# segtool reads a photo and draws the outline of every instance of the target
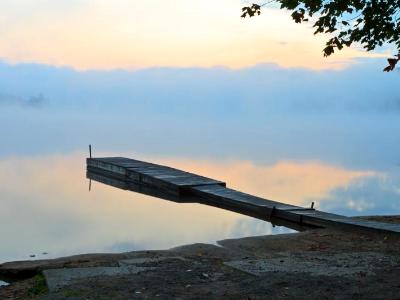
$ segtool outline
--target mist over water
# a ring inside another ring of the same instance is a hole
[[[119,190],[96,183],[92,192],[88,194],[85,176],[86,145],[93,144],[95,156],[107,155],[124,156],[157,162],[226,181],[229,186],[253,194],[297,205],[308,205],[313,200],[321,210],[348,215],[399,214],[400,178],[400,89],[398,72],[386,74],[380,72],[378,61],[363,61],[342,71],[313,71],[302,69],[283,69],[273,65],[262,65],[239,70],[221,68],[201,69],[178,69],[164,68],[135,71],[96,71],[80,72],[70,69],[36,65],[0,65],[0,176],[1,234],[4,240],[0,249],[0,260],[27,259],[32,254],[39,258],[90,252],[125,251],[144,249],[167,248],[193,242],[214,242],[220,239],[262,234],[286,232],[284,228],[273,228],[270,224],[219,209],[195,204],[179,204]]]

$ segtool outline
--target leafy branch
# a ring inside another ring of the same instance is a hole
[[[291,16],[296,23],[308,22],[313,16],[315,30],[314,34],[325,33],[331,34],[331,38],[329,38],[323,51],[325,57],[329,56],[345,47],[349,47],[354,43],[359,43],[362,47],[368,51],[372,51],[378,47],[388,44],[394,44],[399,51],[399,55],[388,59],[389,65],[383,70],[387,72],[394,70],[397,64],[400,60],[400,0],[271,0],[262,4],[254,4],[242,8],[242,18],[258,16],[261,14],[261,8],[266,5],[274,2],[280,4],[280,8],[292,11]]]

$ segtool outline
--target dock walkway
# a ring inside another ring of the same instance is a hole
[[[333,226],[350,227],[365,230],[369,230],[400,234],[400,225],[355,219],[348,217],[324,212],[317,210],[283,203],[258,197],[228,188],[224,182],[169,167],[122,157],[108,157],[106,158],[87,158],[87,177],[100,182],[120,188],[142,193],[177,202],[196,202],[230,210],[251,216],[256,218],[275,222],[291,228],[304,227],[329,227]]]

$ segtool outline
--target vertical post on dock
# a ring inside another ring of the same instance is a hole
[[[92,157],[92,147],[90,143],[89,145],[89,154],[90,160]],[[89,181],[89,193],[91,190],[92,181],[90,178]]]

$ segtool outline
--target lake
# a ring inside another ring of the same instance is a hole
[[[400,176],[400,120],[397,106],[376,98],[366,101],[367,93],[359,93],[361,100],[354,96],[359,90],[341,96],[351,104],[337,103],[330,98],[323,99],[313,96],[309,105],[303,96],[289,96],[289,91],[275,92],[242,101],[237,94],[238,87],[225,81],[220,69],[211,90],[209,81],[198,88],[182,85],[149,85],[157,78],[164,78],[163,71],[156,70],[150,79],[147,72],[128,81],[129,73],[116,73],[108,79],[96,73],[77,73],[80,80],[90,86],[74,90],[74,83],[52,77],[43,83],[37,78],[38,89],[45,94],[43,104],[19,103],[1,103],[0,128],[1,143],[0,154],[0,234],[2,238],[0,250],[0,261],[48,258],[90,252],[116,252],[149,249],[162,249],[195,242],[213,243],[222,239],[257,235],[287,233],[291,230],[217,208],[196,204],[179,204],[118,189],[94,182],[89,193],[85,172],[88,143],[92,143],[94,156],[123,156],[171,166],[227,182],[228,186],[251,194],[288,203],[307,206],[314,201],[318,209],[346,215],[400,214]],[[135,86],[134,92],[127,92],[129,83]],[[220,90],[231,91],[231,87],[235,92],[226,96]],[[122,82],[120,86],[106,86],[111,82]],[[139,84],[134,85],[137,78],[148,78]],[[196,77],[193,70],[188,70],[186,76]],[[307,94],[307,88],[296,89]],[[31,84],[26,93],[33,93]],[[203,79],[208,77],[201,73]]]

